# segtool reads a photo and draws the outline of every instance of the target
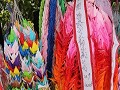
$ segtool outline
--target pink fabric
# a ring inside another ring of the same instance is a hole
[[[91,60],[92,62],[93,76],[94,90],[110,90],[111,84],[110,85],[111,81],[111,65],[112,67],[111,62],[112,62],[111,58],[112,44],[112,24],[107,14],[102,10],[94,5],[90,4],[92,3],[87,2],[87,6],[88,18],[90,33],[90,37],[92,53],[92,60]]]
[[[71,6],[69,4],[69,7],[67,7],[67,10],[64,17],[64,20],[66,32],[67,34],[71,32],[72,30],[73,32],[73,15],[71,15],[71,11],[73,11],[73,6],[72,8],[73,4],[73,2]]]
[[[79,61],[80,61],[77,52],[78,54],[77,44],[75,42],[74,31],[73,14],[72,14],[74,10],[72,9],[74,9],[73,6],[73,2],[71,2],[70,5],[67,6],[67,8],[66,12],[64,16],[64,20],[66,35],[68,35],[71,37],[68,48],[66,58],[66,60],[65,67],[66,65],[65,69],[66,67],[65,74],[65,90],[71,90],[69,89],[78,90],[83,90],[83,84],[82,77],[83,79],[82,74],[82,73],[80,69],[81,69],[81,66]],[[72,34],[72,36],[70,36],[71,32]],[[81,79],[79,78],[80,76],[81,78]],[[74,77],[74,81],[73,79]],[[79,82],[81,83],[78,83]],[[71,86],[72,85],[74,86]]]
[[[42,42],[42,47],[43,45],[41,53],[45,61],[47,60],[47,42],[48,28],[48,24],[49,10],[49,1],[51,0],[47,0],[46,2],[45,0],[44,12],[43,13],[43,17],[42,30],[42,34],[41,38]]]
[[[61,18],[63,18],[62,15],[61,7],[59,6],[59,2],[57,2],[56,15],[56,21],[55,30],[59,31],[61,29],[59,27]]]
[[[111,2],[110,1],[112,0],[95,0],[95,3],[97,6],[98,7],[104,11],[106,14],[107,12],[107,14],[110,18],[112,21],[112,13],[111,8],[112,10],[111,6]]]

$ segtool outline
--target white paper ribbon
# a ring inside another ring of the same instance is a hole
[[[80,53],[80,60],[82,67],[83,78],[84,86],[84,90],[93,90],[92,74],[91,60],[90,55],[90,49],[88,37],[88,32],[86,20],[85,8],[84,3],[85,5],[84,0],[76,0],[75,13],[75,21],[76,33],[77,41]]]

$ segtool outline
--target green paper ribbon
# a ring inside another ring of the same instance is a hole
[[[39,15],[39,38],[41,38],[41,36],[42,30],[41,32],[42,25],[43,13],[44,10],[45,0],[42,0],[41,2]]]
[[[65,0],[59,0],[59,4],[61,7],[62,14],[64,15],[64,14],[66,10],[65,4]]]

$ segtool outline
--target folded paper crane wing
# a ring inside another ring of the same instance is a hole
[[[12,44],[14,42],[16,38],[17,38],[15,33],[13,29],[11,28],[10,34],[8,35],[8,39]]]
[[[38,49],[38,42],[37,44],[34,40],[32,47],[30,47],[30,50],[34,55]]]

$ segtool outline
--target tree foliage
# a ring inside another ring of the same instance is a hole
[[[28,20],[33,22],[34,17],[33,14],[35,12],[39,10],[40,0],[16,0],[18,6],[24,18],[26,18]],[[10,14],[8,10],[7,9],[6,5],[9,4],[10,4],[11,8],[13,8],[13,4],[14,0],[0,0],[0,24],[3,30],[5,30],[7,27],[7,25],[10,21]]]

